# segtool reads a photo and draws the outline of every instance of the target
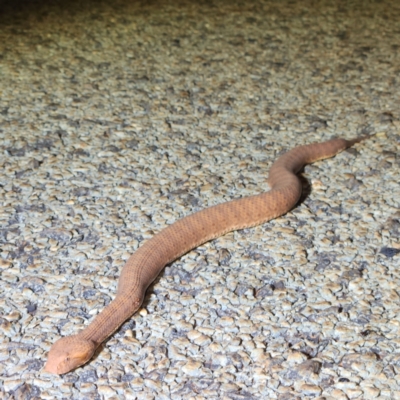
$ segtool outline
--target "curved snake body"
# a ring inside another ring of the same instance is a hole
[[[78,334],[61,338],[51,347],[45,369],[48,373],[64,374],[82,365],[91,359],[96,349],[102,342],[119,328],[121,324],[135,313],[141,305],[148,287],[159,274],[164,266],[201,244],[220,236],[228,232],[261,224],[286,213],[295,206],[301,195],[301,183],[295,174],[306,164],[322,159],[331,157],[361,140],[334,139],[326,142],[300,146],[291,150],[282,156],[272,165],[269,175],[270,191],[257,195],[238,199],[210,207],[183,218],[163,230],[142,245],[128,260],[123,268],[119,281],[117,294],[114,300],[84,329]]]

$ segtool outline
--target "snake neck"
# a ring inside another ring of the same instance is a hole
[[[96,317],[84,330],[79,333],[79,336],[94,343],[98,346],[108,337],[112,334],[130,317],[136,312],[144,299],[130,295],[120,294],[99,314]]]

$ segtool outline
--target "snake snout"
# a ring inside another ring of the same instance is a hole
[[[94,343],[88,340],[82,338],[78,335],[74,335],[59,339],[51,348],[48,355],[48,359],[45,366],[44,371],[56,374],[64,374],[84,364],[91,359],[95,351],[96,347]]]

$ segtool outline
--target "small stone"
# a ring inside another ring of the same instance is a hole
[[[68,393],[72,393],[73,387],[74,389],[74,384],[72,383],[62,383],[62,384],[58,386],[61,392],[68,394]]]
[[[133,379],[130,383],[133,389],[138,389],[142,388],[144,384],[144,380],[142,378],[136,377],[138,378]]]
[[[307,360],[307,356],[304,354],[300,352],[290,352],[287,359],[288,362],[292,362],[298,364],[303,362]]]
[[[310,384],[302,383],[300,384],[295,384],[296,390],[297,390],[303,394],[309,396],[316,396],[321,394],[322,393],[322,389],[318,386]]]
[[[345,368],[356,369],[354,370],[360,369],[360,368],[359,364],[366,363],[376,362],[377,360],[377,355],[374,353],[368,352],[370,353],[357,353],[349,354],[343,357],[340,364]]]
[[[12,262],[8,260],[3,260],[5,259],[0,258],[0,269],[4,270],[9,268],[12,267]]]
[[[234,324],[234,319],[230,317],[222,317],[221,319],[220,317],[220,322],[222,326],[230,326]]]
[[[4,390],[7,392],[15,391],[20,386],[24,383],[23,380],[19,379],[12,379],[8,380],[4,380],[3,383]]]
[[[12,311],[12,312],[4,316],[5,319],[10,322],[14,322],[18,321],[21,317],[21,313],[20,313],[17,311]]]
[[[186,360],[186,356],[181,352],[179,347],[172,345],[171,344],[168,348],[168,357],[169,357],[174,360]]]
[[[190,340],[197,345],[202,346],[203,346],[207,345],[211,343],[211,338],[203,334],[198,331],[194,330],[188,332],[188,336],[189,340]]]
[[[345,392],[349,399],[355,399],[360,397],[364,393],[361,390],[357,389],[346,389]]]
[[[220,386],[220,388],[221,392],[228,393],[236,392],[239,389],[237,385],[232,383],[225,383]]]
[[[214,353],[218,353],[223,351],[223,349],[221,345],[217,343],[213,343],[207,348]]]
[[[191,360],[182,367],[182,371],[186,374],[192,377],[197,377],[201,375],[202,373],[201,368],[203,363],[194,361]]]
[[[338,389],[335,389],[331,391],[331,394],[333,398],[333,400],[335,399],[338,400],[346,400],[348,399],[346,395],[343,391]]]
[[[145,379],[144,381],[144,385],[154,391],[159,392],[162,387],[162,383],[159,381],[157,381],[149,379]]]
[[[96,386],[92,383],[86,382],[82,382],[79,387],[80,392],[85,393],[89,393],[93,392],[96,388]]]
[[[117,392],[110,387],[106,385],[97,385],[97,389],[100,395],[110,398],[112,396],[117,396]]]
[[[212,360],[213,365],[221,366],[225,367],[224,366],[228,365],[229,360],[227,356],[223,354],[214,354]]]
[[[191,331],[193,329],[193,325],[185,321],[181,320],[180,320],[176,322],[176,329],[179,329],[180,331],[187,332]]]
[[[42,388],[47,388],[47,389],[52,387],[53,386],[53,382],[48,380],[41,379],[35,378],[33,381],[34,385],[39,387]]]
[[[370,399],[379,397],[380,393],[380,391],[378,388],[371,386],[364,386],[362,389],[364,394],[366,398]]]
[[[380,253],[384,255],[389,258],[393,258],[396,255],[400,253],[400,249],[393,248],[389,247],[383,247],[382,249],[381,247]]]
[[[306,378],[310,376],[315,374],[315,375],[319,374],[321,368],[321,364],[319,361],[313,360],[307,360],[300,364],[300,365],[296,366],[296,370],[301,377]]]

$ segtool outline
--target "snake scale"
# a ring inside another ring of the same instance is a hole
[[[128,260],[122,270],[115,299],[85,328],[77,334],[61,338],[52,345],[44,371],[57,374],[64,374],[88,362],[102,342],[119,328],[123,322],[132,316],[141,306],[147,289],[166,265],[196,247],[228,232],[258,225],[285,214],[296,205],[301,195],[302,186],[296,174],[304,165],[333,156],[363,139],[347,140],[338,138],[329,141],[296,147],[278,158],[271,167],[268,180],[271,190],[260,194],[230,201],[210,207],[185,217],[167,227],[143,244]]]

